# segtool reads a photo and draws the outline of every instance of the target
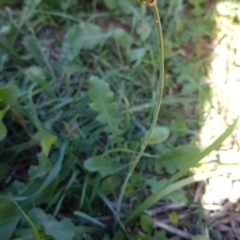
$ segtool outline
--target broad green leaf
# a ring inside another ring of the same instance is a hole
[[[84,22],[80,24],[82,25],[74,25],[69,29],[64,38],[61,51],[60,58],[60,63],[63,65],[67,65],[73,61],[79,54],[81,49],[93,49],[96,45],[104,43],[104,42],[109,36],[108,34],[104,34],[99,26],[89,23],[84,23]]]
[[[117,8],[118,6],[118,2],[114,0],[115,1],[111,0],[103,0],[104,3],[109,10],[113,10]]]
[[[152,26],[146,21],[142,21],[140,25],[138,26],[136,30],[141,39],[141,41],[146,41],[150,35],[152,31]]]
[[[149,236],[142,234],[130,234],[130,239],[137,240],[149,240]]]
[[[136,61],[141,60],[141,58],[145,55],[146,51],[146,48],[136,48],[138,49],[134,49],[130,50],[129,56],[130,54],[130,59],[132,62]]]
[[[116,168],[117,167],[115,163],[112,159],[101,156],[94,156],[88,159],[84,162],[84,167],[90,172],[100,172],[101,175],[104,176],[108,175],[113,173]]]
[[[22,209],[17,203],[17,202],[14,201],[14,202],[21,212],[28,223],[31,227],[33,231],[34,240],[41,240],[41,238],[37,229],[35,225],[29,217],[29,216],[25,214],[25,213]]]
[[[166,232],[164,231],[156,231],[152,240],[166,240],[167,239],[166,236]]]
[[[125,14],[130,14],[134,12],[135,8],[134,7],[134,3],[136,2],[129,0],[122,0],[118,1],[119,6],[121,9]]]
[[[11,25],[5,25],[1,27],[0,30],[0,35],[8,35],[11,31]]]
[[[53,135],[50,135],[45,137],[41,140],[41,144],[43,151],[46,155],[47,157],[49,154],[49,152],[53,143],[57,140],[57,137]]]
[[[140,221],[141,227],[144,232],[148,233],[152,230],[154,225],[153,220],[151,217],[145,214],[143,214],[140,219]]]
[[[127,48],[131,46],[133,42],[133,40],[131,36],[121,28],[118,28],[114,30],[113,35],[114,38],[117,44],[122,47]]]
[[[14,105],[16,103],[18,96],[18,91],[19,91],[17,87],[13,85],[14,86],[10,86],[0,89],[0,107],[4,108],[9,105]]]
[[[24,228],[17,228],[16,230],[16,234],[22,239],[20,240],[24,239],[32,239],[33,236],[32,229]],[[19,240],[21,239],[17,239]]]
[[[117,110],[117,106],[115,102],[113,100],[113,92],[110,90],[109,85],[104,82],[96,77],[92,76],[90,79],[89,87],[89,91],[88,93],[92,102],[91,107],[94,111],[99,112],[99,114],[97,118],[98,121],[107,125],[104,130],[111,133],[115,136],[119,135],[120,133],[118,126],[119,121],[118,120],[115,116],[115,114]]]
[[[122,231],[118,231],[114,236],[115,237],[111,240],[124,240],[125,238],[124,233]]]
[[[53,92],[50,86],[48,81],[46,81],[47,77],[43,68],[42,68],[35,66],[31,66],[33,67],[29,67],[25,72],[26,76],[32,81],[35,83],[37,83],[49,96],[54,97],[55,95],[54,90]]]
[[[16,180],[12,182],[7,188],[3,190],[2,194],[8,195],[9,193],[9,195],[18,196],[22,194],[22,193],[25,189],[25,184],[19,181]]]
[[[235,129],[238,125],[239,119],[239,117],[227,130],[219,137],[207,148],[199,154],[198,154],[190,159],[186,159],[186,163],[182,165],[181,169],[174,176],[170,178],[162,189],[155,193],[151,195],[142,203],[129,215],[127,219],[127,223],[131,222],[132,220],[138,216],[145,210],[150,207],[157,202],[162,199],[166,196],[175,191],[179,189],[196,181],[200,181],[205,179],[215,174],[217,175],[220,173],[215,172],[211,173],[201,174],[178,181],[177,181],[183,174],[192,167],[194,166],[202,159],[218,147]],[[174,183],[176,181],[178,182]]]
[[[46,75],[42,68],[35,66],[33,66],[26,69],[25,73],[29,79],[33,81],[33,82],[37,82],[38,83],[45,80],[46,79]]]
[[[168,138],[170,133],[168,128],[159,126],[158,126],[154,128],[152,133],[150,137],[149,144],[152,145],[150,144],[155,144],[160,143],[164,141]]]
[[[191,82],[189,83],[184,84],[183,88],[181,90],[182,95],[187,95],[189,96],[190,94],[194,94],[194,92],[195,92],[199,89],[197,84]]]
[[[170,201],[174,204],[187,204],[188,202],[188,200],[186,196],[186,192],[182,189],[178,189],[180,190],[177,190],[173,192],[165,197],[163,198],[165,199],[172,200]]]
[[[9,169],[9,165],[5,163],[0,163],[0,183],[4,180],[8,173]],[[0,131],[0,136],[1,134],[1,129]],[[1,127],[1,123],[0,125]]]
[[[158,180],[154,177],[152,177],[150,178],[145,180],[145,184],[151,188],[151,192],[154,193],[158,191],[166,184],[167,180],[168,179],[164,179]]]
[[[165,152],[160,159],[155,161],[155,168],[158,169],[164,168],[167,172],[167,173],[172,174],[174,173],[181,168],[184,163],[186,163],[186,159],[192,160],[190,159],[196,156],[196,155],[200,153],[200,151],[198,147],[191,145],[182,145],[184,146],[179,146],[173,149],[171,149]]]
[[[193,240],[210,240],[210,239],[203,235],[197,235],[193,237]]]
[[[18,212],[16,208],[16,207],[12,201],[9,201],[5,199],[1,198],[0,201],[0,228],[1,240],[9,240],[11,237],[21,217]]]
[[[183,203],[187,204],[188,203],[188,199],[187,199],[185,191],[181,189],[175,191],[168,195],[163,198],[166,199],[171,200],[172,203],[177,204]],[[151,188],[151,192],[154,193],[155,193],[159,191],[166,185],[167,181],[167,179],[165,179],[157,180],[157,179],[153,177],[149,179],[147,179],[145,180],[145,184]]]
[[[0,119],[0,141],[1,141],[6,137],[7,133],[7,128],[6,127]]]
[[[34,113],[32,116],[33,122],[38,129],[38,130],[34,135],[33,137],[39,142],[41,142],[43,138],[47,137],[47,136],[51,135],[50,132],[47,131],[42,125],[37,115],[35,117]]]
[[[83,34],[81,27],[78,25],[73,25],[67,32],[64,37],[60,57],[60,62],[67,64],[74,60],[75,57],[79,54],[81,49],[83,45]]]
[[[51,236],[52,236],[54,240],[72,240],[75,234],[75,229],[74,225],[70,220],[65,218],[61,221],[56,220],[52,215],[47,214],[41,209],[37,208],[33,208],[33,209],[29,211],[28,215],[32,220],[32,222],[37,226],[38,230],[42,225],[44,228],[46,235]]]
[[[101,28],[97,25],[86,22],[82,22],[84,23],[81,23],[81,28],[83,35],[83,46],[82,44],[83,49],[92,49],[98,45],[104,43],[107,37],[108,39],[109,35],[102,32]]]

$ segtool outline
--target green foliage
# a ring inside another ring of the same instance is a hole
[[[90,98],[92,102],[91,107],[94,111],[99,112],[97,119],[100,122],[107,125],[104,129],[105,132],[112,134],[116,137],[120,134],[121,134],[121,132],[119,128],[119,120],[116,116],[117,109],[117,105],[113,100],[113,93],[110,89],[108,84],[105,83],[96,77],[92,76],[89,81],[89,89],[88,93]]]
[[[117,8],[118,6],[118,2],[116,1],[107,0],[103,0],[104,3],[108,9],[112,10]]]
[[[150,137],[149,144],[152,145],[150,144],[155,144],[160,143],[164,141],[168,138],[170,133],[168,128],[159,126],[156,126],[153,131]]]
[[[193,240],[208,240],[210,239],[205,236],[201,235],[197,235],[193,237]]]
[[[44,230],[44,231],[47,236],[51,236],[56,240],[72,240],[75,234],[75,229],[74,225],[70,220],[66,218],[61,221],[56,220],[53,216],[50,215],[45,213],[42,209],[36,208],[34,208],[28,212],[28,216],[39,230],[42,226]]]
[[[20,27],[28,21],[33,16],[34,12],[38,6],[42,1],[43,0],[24,0],[24,2],[22,16],[20,23]]]
[[[50,149],[53,143],[56,141],[57,137],[52,135],[51,135],[44,137],[41,141],[41,145],[44,153],[47,157],[49,154]]]
[[[160,169],[158,168],[164,167],[165,170],[170,174],[174,174],[177,170],[181,169],[182,166],[185,162],[186,164],[187,159],[191,160],[190,159],[200,152],[198,148],[196,146],[190,145],[186,145],[182,146],[179,146],[170,150],[165,151],[162,156],[160,160],[155,162],[155,168]]]
[[[206,102],[209,98],[209,85],[202,87],[201,82],[205,74],[205,63],[201,56],[200,43],[204,36],[213,36],[214,24],[211,11],[202,10],[202,1],[158,1],[164,32],[164,43],[166,70],[165,94],[161,108],[161,115],[151,137],[143,158],[127,185],[124,195],[122,211],[118,217],[116,210],[117,197],[129,166],[147,133],[152,120],[152,112],[157,100],[156,80],[159,73],[158,48],[154,20],[145,6],[140,6],[135,0],[69,1],[14,0],[8,1],[0,0],[0,5],[9,5],[5,8],[1,8],[0,21],[0,187],[0,224],[1,240],[25,239],[81,240],[90,239],[125,239],[127,230],[134,229],[130,223],[142,228],[142,233],[128,232],[130,239],[142,239],[159,240],[167,238],[165,231],[156,231],[151,217],[142,212],[162,199],[176,203],[187,203],[185,186],[210,175],[202,176],[196,180],[188,171],[215,148],[232,132],[236,124],[232,126],[210,146],[201,152],[194,143],[195,135],[199,129],[198,111],[190,109],[200,106],[199,99]],[[177,223],[176,216],[171,215],[172,222]],[[187,178],[181,179],[184,173],[190,174]],[[185,9],[190,10],[192,14],[185,14]],[[191,51],[185,52],[186,44]],[[117,225],[112,227],[115,218]]]
[[[16,206],[18,207],[25,219],[31,227],[33,232],[33,238],[37,240],[41,240],[41,238],[39,234],[38,230],[35,225],[29,217],[29,216],[25,214],[25,213],[19,205],[15,202]]]
[[[140,221],[141,227],[144,232],[149,233],[153,228],[153,224],[154,226],[152,218],[149,216],[144,214],[144,215],[141,216]]]
[[[179,189],[165,196],[164,199],[168,199],[169,200],[173,203],[175,204],[179,204],[182,203],[187,204],[188,200],[187,200],[185,191],[181,189]],[[152,194],[156,193],[162,190],[167,183],[167,179],[157,180],[152,177],[153,178],[147,179],[145,181],[146,185],[150,187],[151,189]]]
[[[114,172],[118,165],[112,160],[108,158],[101,156],[94,156],[88,159],[84,162],[84,167],[90,172],[94,172],[99,171],[101,175],[101,176],[105,176],[110,174]]]
[[[65,64],[66,64],[74,60],[75,57],[79,54],[82,47],[82,36],[81,29],[79,25],[75,25],[69,29],[64,38],[63,45],[62,43],[62,48],[60,58],[61,61],[66,61]]]
[[[103,44],[107,38],[108,38],[109,34],[104,34],[100,28],[99,26],[89,23],[85,23],[83,22],[79,25],[74,25],[70,28],[68,30],[64,37],[64,42],[63,40],[61,52],[59,60],[62,65],[66,65],[73,61],[79,54],[82,48],[83,49],[93,49],[99,44]]]
[[[193,15],[197,16],[201,15],[203,11],[201,7],[201,4],[207,1],[205,0],[188,0],[189,3],[194,6],[194,9],[191,11]]]
[[[1,239],[5,240],[9,240],[13,234],[18,223],[20,219],[19,211],[18,213],[16,207],[13,202],[9,201],[6,200],[1,198],[0,205],[0,217],[1,235]]]
[[[6,137],[7,133],[7,129],[3,122],[3,119],[8,110],[9,110],[10,106],[15,104],[18,96],[18,88],[15,86],[10,86],[8,87],[7,87],[0,89],[0,141],[1,141]]]
[[[7,133],[7,129],[3,122],[1,120],[0,122],[0,142],[2,140],[6,137]],[[2,112],[1,115],[3,115]]]
[[[120,28],[118,28],[114,30],[113,36],[117,44],[122,47],[129,48],[133,42],[133,39],[132,38],[127,32]]]
[[[127,221],[131,221],[146,209],[154,204],[171,193],[183,187],[196,181],[198,181],[202,180],[206,178],[208,173],[204,174],[198,179],[199,178],[190,177],[182,180],[178,180],[179,177],[198,162],[219,146],[221,143],[223,141],[232,133],[238,124],[239,119],[237,119],[226,131],[207,148],[206,149],[195,156],[190,158],[191,159],[186,159],[185,163],[183,164],[177,174],[173,175],[170,179],[168,179],[162,188],[158,191],[157,191],[147,198],[144,202],[139,205],[129,217]]]
[[[1,107],[5,107],[9,105],[14,105],[16,103],[18,95],[18,89],[17,87],[13,85],[14,86],[5,87],[1,89],[0,90],[0,98],[1,102],[0,100]]]

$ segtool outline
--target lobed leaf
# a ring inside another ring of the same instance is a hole
[[[88,159],[84,162],[84,167],[90,172],[100,172],[101,175],[104,176],[108,175],[113,173],[117,166],[116,165],[112,160],[113,159],[107,159],[102,156],[94,156]]]
[[[65,218],[61,221],[57,221],[52,215],[48,214],[47,214],[41,209],[37,208],[33,208],[28,214],[29,218],[31,218],[33,223],[35,224],[38,229],[42,226],[44,227],[45,232],[48,236],[52,236],[54,240],[72,240],[75,234],[75,229],[74,225],[70,220]]]
[[[89,93],[88,91],[91,100],[92,100],[91,108],[95,111],[99,113],[97,120],[102,123],[107,125],[104,130],[109,133],[113,134],[115,136],[119,135],[120,131],[118,127],[119,123],[119,121],[115,116],[115,114],[117,110],[117,105],[113,100],[113,92],[110,90],[109,85],[99,79],[99,78],[93,76],[90,78],[89,89]]]

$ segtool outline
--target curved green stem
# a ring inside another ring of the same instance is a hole
[[[158,86],[158,90],[159,92],[157,102],[154,113],[153,118],[150,129],[149,130],[146,137],[145,137],[138,154],[130,166],[128,173],[124,181],[119,197],[117,207],[117,214],[119,215],[124,194],[128,183],[138,163],[143,155],[146,148],[149,142],[151,134],[152,134],[153,130],[155,127],[160,109],[162,100],[164,83],[164,60],[163,41],[162,28],[159,14],[157,5],[156,0],[148,0],[144,1],[140,0],[140,3],[147,5],[152,8],[154,15],[155,20],[157,27],[159,46],[159,50],[160,70],[160,74]]]

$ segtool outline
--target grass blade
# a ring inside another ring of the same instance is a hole
[[[83,218],[91,222],[96,225],[98,225],[98,226],[103,228],[107,228],[108,227],[96,219],[84,213],[79,211],[75,211],[74,214],[75,215]]]
[[[21,212],[24,217],[31,227],[33,231],[34,239],[35,240],[41,240],[41,238],[39,234],[38,230],[34,224],[31,220],[25,213],[22,209],[18,204],[18,203],[14,201],[14,202]]]

